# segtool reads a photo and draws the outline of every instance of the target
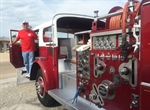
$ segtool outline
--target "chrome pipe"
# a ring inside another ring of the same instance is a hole
[[[105,19],[106,18],[118,15],[120,15],[124,12],[122,11],[124,10],[115,12],[105,15],[97,17],[97,20]]]

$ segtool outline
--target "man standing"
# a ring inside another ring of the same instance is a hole
[[[9,45],[11,45],[15,43],[19,40],[21,40],[22,48],[22,54],[24,62],[25,67],[26,67],[28,75],[27,73],[26,77],[29,78],[30,78],[30,73],[32,65],[34,58],[34,51],[36,50],[35,41],[37,38],[37,36],[34,31],[32,31],[29,27],[29,23],[27,21],[23,21],[22,26],[23,29],[19,31],[17,36],[15,40]]]

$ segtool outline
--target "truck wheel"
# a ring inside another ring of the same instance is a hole
[[[41,69],[39,69],[37,73],[36,80],[36,87],[37,95],[39,100],[44,106],[49,107],[55,104],[56,101],[46,92],[44,86],[45,86],[44,81],[43,75]]]

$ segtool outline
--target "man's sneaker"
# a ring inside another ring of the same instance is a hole
[[[30,78],[30,74],[26,74],[25,76],[26,78]]]

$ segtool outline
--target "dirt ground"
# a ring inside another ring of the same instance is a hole
[[[14,77],[16,76],[16,70],[11,64],[9,60],[9,53],[7,52],[5,53],[0,53],[0,79],[2,79]]]
[[[50,108],[45,107],[41,104],[37,98],[37,94],[36,94],[34,82],[17,86],[16,79],[16,70],[9,62],[9,53],[0,53],[0,110],[66,110],[61,106],[57,107],[58,105],[53,106],[55,107],[48,107]]]
[[[35,90],[34,83],[30,83],[18,86],[16,86],[16,82],[14,81],[10,82],[8,82],[6,83],[0,84],[0,97],[1,95],[0,102],[0,110],[64,110],[63,107],[59,106],[60,107],[48,107],[50,108],[45,107],[42,105],[41,104],[37,98],[36,92]]]

